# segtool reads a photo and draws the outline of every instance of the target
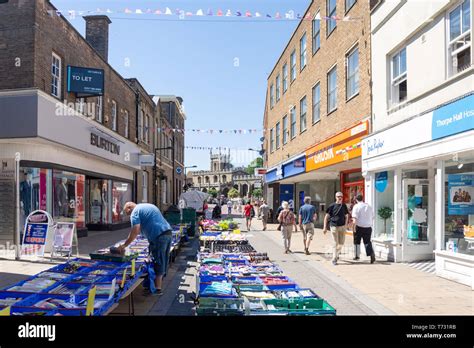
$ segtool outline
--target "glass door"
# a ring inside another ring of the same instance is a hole
[[[432,195],[432,186],[430,180],[416,179],[405,179],[403,182],[403,212],[402,216],[403,222],[402,247],[403,261],[408,262],[433,258],[434,242],[434,237],[433,214],[434,207],[431,200]]]

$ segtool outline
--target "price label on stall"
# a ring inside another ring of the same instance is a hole
[[[8,307],[7,307],[0,311],[0,316],[10,316],[11,314],[11,306],[10,306]]]
[[[89,292],[88,297],[86,311],[86,316],[91,316],[94,314],[94,310],[96,291],[96,286],[94,286]]]
[[[114,296],[115,292],[116,278],[114,278],[111,284],[111,287],[109,295],[109,299],[110,299]]]
[[[135,261],[137,260],[133,259],[131,263],[131,277],[133,278],[135,275],[136,269],[136,265]]]
[[[123,274],[122,281],[120,287],[120,288],[124,288],[125,282],[126,282],[126,278],[127,268],[125,268]]]

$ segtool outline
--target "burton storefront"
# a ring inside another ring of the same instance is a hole
[[[433,110],[382,131],[372,134],[363,140],[363,171],[365,175],[368,201],[374,208],[376,216],[373,242],[377,256],[388,260],[406,262],[435,258],[437,275],[474,287],[474,151],[473,147],[474,131],[474,94],[456,99]]]

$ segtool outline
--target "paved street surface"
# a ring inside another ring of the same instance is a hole
[[[301,286],[310,288],[336,308],[339,315],[387,315],[394,314],[417,315],[472,315],[474,311],[474,292],[468,287],[406,265],[379,261],[372,265],[362,251],[361,261],[353,261],[352,237],[347,236],[346,244],[337,267],[331,264],[331,238],[329,233],[325,235],[318,228],[311,249],[311,255],[304,255],[301,232],[293,233],[291,246],[292,254],[284,254],[281,233],[276,230],[277,225],[269,223],[267,231],[262,231],[262,222],[254,218],[251,231],[246,233],[251,244],[260,252],[267,252],[270,258],[280,265],[286,274]],[[134,293],[135,315],[194,315],[195,276],[197,263],[195,257],[199,247],[198,238],[193,238],[183,245],[164,282],[164,294],[160,297],[142,296],[143,287],[139,286]],[[51,262],[19,262],[0,258],[0,287],[5,287],[52,266]],[[79,239],[80,256],[86,257],[92,251],[112,244],[126,237],[129,230],[125,229],[120,231],[90,232],[88,237]],[[122,314],[128,312],[128,302],[124,299],[113,314]],[[239,216],[233,215],[241,224],[241,229],[245,231],[245,223]],[[224,206],[223,218],[227,217]]]

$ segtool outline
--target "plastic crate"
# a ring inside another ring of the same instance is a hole
[[[86,268],[82,269],[79,273],[84,274],[97,275],[104,276],[111,275],[115,275],[120,269],[118,268],[112,269],[93,267],[89,267],[91,268]]]
[[[199,276],[199,279],[200,283],[205,283],[218,282],[225,281],[227,280],[227,276],[223,275],[201,275],[203,276]]]
[[[53,316],[56,312],[56,310],[52,310],[42,309],[34,307],[14,306],[12,306],[10,310],[10,315],[13,316],[35,316],[39,315],[44,316]]]
[[[20,292],[6,291],[0,291],[0,300],[3,300],[7,298],[16,298],[19,300],[18,301],[12,304],[8,305],[4,305],[0,304],[0,310],[9,306],[11,306],[13,306],[31,296],[35,295],[31,293]]]
[[[279,311],[286,312],[290,315],[336,315],[336,310],[323,299],[309,299],[295,300],[273,299],[264,299],[263,301],[269,312],[275,311]],[[276,310],[269,310],[269,306],[273,306]]]
[[[63,293],[54,292],[57,291],[61,288],[63,289],[65,288],[73,293],[69,294],[66,293],[66,295],[78,295],[87,294],[91,288],[93,284],[81,283],[60,283],[55,287],[51,289],[46,292],[42,292],[40,293],[57,294],[65,294]]]
[[[27,279],[17,283],[13,285],[11,285],[6,288],[2,289],[4,291],[17,292],[33,294],[38,293],[38,290],[34,290],[20,289],[13,289],[16,287],[21,286],[30,281],[31,281],[38,278],[34,276]],[[55,283],[50,285],[50,286],[40,290],[40,291],[45,292],[57,286],[60,282],[55,282]]]

